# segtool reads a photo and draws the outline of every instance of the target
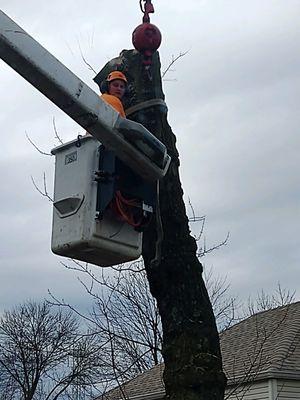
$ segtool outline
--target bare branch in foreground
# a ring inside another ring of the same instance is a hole
[[[40,149],[31,139],[25,130],[25,134],[27,139],[30,143],[40,154],[48,156],[52,156],[52,154],[50,153],[45,152]]]
[[[96,71],[86,59],[83,54],[83,52],[80,45],[79,41],[78,40],[78,45],[81,56],[82,59],[84,63],[85,63],[89,70],[93,71],[96,75],[97,73]]]
[[[55,119],[55,118],[54,116],[52,121],[55,135],[55,137],[59,142],[60,144],[64,144],[63,140],[61,138],[58,133],[56,126]]]
[[[49,195],[47,187],[46,176],[45,171],[43,174],[43,190],[39,188],[34,179],[32,175],[31,178],[31,180],[35,188],[42,196],[47,198],[49,201],[53,203],[53,198]]]
[[[203,242],[204,242],[202,247],[200,247],[197,253],[197,255],[199,258],[203,257],[208,254],[214,251],[219,249],[223,246],[227,245],[229,239],[230,233],[228,232],[224,240],[221,242],[208,248],[207,249],[205,237]]]
[[[184,52],[180,52],[176,57],[174,56],[172,56],[172,58],[169,64],[166,69],[162,72],[162,77],[163,79],[173,65],[182,57],[183,57],[190,51],[188,50]]]

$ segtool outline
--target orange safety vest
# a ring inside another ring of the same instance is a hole
[[[126,118],[125,112],[123,106],[123,105],[120,99],[113,95],[111,95],[109,94],[105,93],[101,95],[101,97],[105,102],[111,106],[124,118]]]

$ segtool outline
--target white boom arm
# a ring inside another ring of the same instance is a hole
[[[4,13],[0,9],[0,57],[17,72],[74,120],[108,148],[114,151],[118,157],[139,174],[147,180],[154,181],[163,177],[168,169],[170,158],[167,154],[166,148],[159,140],[140,124],[122,118],[113,108],[108,105],[90,88],[19,26]]]

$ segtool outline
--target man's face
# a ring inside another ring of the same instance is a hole
[[[124,96],[125,90],[125,83],[124,81],[119,79],[115,79],[109,83],[109,94],[113,95],[120,99]]]

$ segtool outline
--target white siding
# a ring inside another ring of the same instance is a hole
[[[296,381],[290,380],[278,380],[278,386],[277,390],[278,392],[278,396],[276,400],[299,400],[300,398],[300,382],[295,380]]]
[[[267,380],[265,381],[255,382],[246,386],[247,387],[239,387],[234,391],[235,387],[228,387],[225,393],[225,399],[228,400],[269,400],[269,389],[268,382]]]

